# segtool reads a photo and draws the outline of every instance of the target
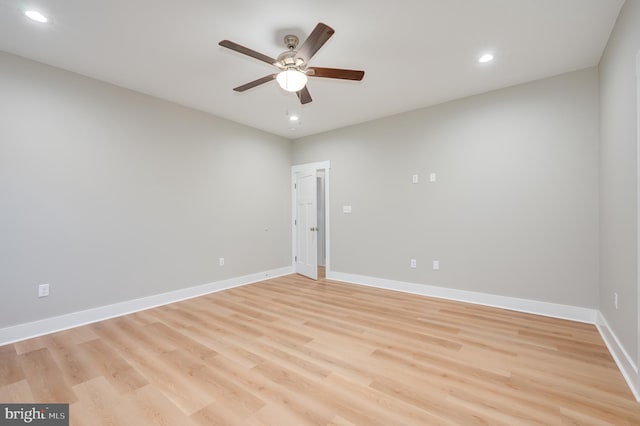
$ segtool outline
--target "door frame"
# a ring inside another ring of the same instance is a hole
[[[636,187],[636,250],[636,266],[637,292],[637,320],[636,325],[637,345],[636,366],[640,366],[640,49],[636,55],[636,122],[636,136],[637,140],[636,147],[636,170],[637,174]],[[640,372],[636,372],[636,389],[640,389]]]
[[[330,251],[330,160],[294,165],[291,168],[291,176],[292,206],[291,216],[292,244],[291,248],[292,252],[291,259],[292,269],[295,273],[295,263],[297,236],[295,223],[297,198],[297,194],[294,186],[296,181],[296,173],[312,168],[315,168],[316,171],[323,170],[325,174],[325,186],[324,190],[325,202],[324,210],[325,214],[325,275],[328,279],[331,270]]]

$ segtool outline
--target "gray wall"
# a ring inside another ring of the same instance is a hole
[[[598,77],[596,68],[592,68],[359,125],[297,140],[293,148],[295,164],[331,160],[331,269],[335,271],[594,308],[598,305]],[[353,214],[342,214],[342,205],[353,205]],[[433,272],[431,265],[433,259],[439,260],[441,269]],[[437,172],[437,183],[428,183],[428,174]],[[411,174],[420,174],[420,184],[412,185]],[[418,269],[409,269],[410,258],[417,258]]]
[[[600,309],[624,347],[633,359],[637,358],[638,287],[637,280],[636,210],[637,196],[637,143],[636,56],[640,48],[640,0],[627,0],[623,7],[600,64],[600,123],[601,131],[600,168],[601,172],[600,183],[601,198],[600,203],[601,218],[600,222],[601,244]],[[619,293],[619,310],[614,309],[613,292]]]
[[[0,52],[0,328],[15,324],[290,265],[290,188],[291,142],[193,110]],[[51,283],[51,297],[42,299],[36,298],[38,283]],[[218,257],[226,257],[226,267],[218,267]]]

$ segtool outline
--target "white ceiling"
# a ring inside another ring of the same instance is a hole
[[[0,0],[0,50],[18,55],[181,104],[292,139],[549,76],[597,65],[624,0],[194,0]],[[311,78],[308,84],[314,102],[301,107],[295,94],[283,92],[274,81],[240,94],[231,89],[275,71],[267,64],[218,46],[219,40],[228,39],[274,58],[285,49],[281,39],[286,33],[295,33],[303,41],[319,21],[334,27],[335,34],[310,62],[311,66],[358,69],[367,71],[362,82]],[[21,14],[27,8],[39,9],[51,19],[49,24],[37,24]],[[476,59],[484,51],[494,51],[496,60],[489,64],[477,64]],[[301,114],[301,123],[293,131],[287,117],[288,110]]]

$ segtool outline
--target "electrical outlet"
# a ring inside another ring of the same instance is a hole
[[[413,174],[412,177],[412,183],[415,184],[419,183],[419,175],[417,174]]]
[[[436,182],[437,176],[436,178],[436,173],[430,173],[430,174],[429,178],[430,182]]]
[[[410,262],[410,267],[413,268],[417,268],[417,263],[416,259],[411,259]]]
[[[40,284],[38,287],[38,297],[40,298],[49,296],[49,291],[50,287],[48,283],[44,284]]]
[[[222,257],[220,257],[219,260],[219,266],[224,266],[225,264],[225,259]]]
[[[614,292],[614,304],[616,311],[618,308],[618,293],[616,292]]]
[[[439,270],[440,268],[439,260],[434,260],[432,266],[434,271],[435,270]]]

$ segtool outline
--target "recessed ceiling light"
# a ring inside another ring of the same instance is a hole
[[[48,22],[48,18],[41,13],[37,11],[33,10],[28,10],[24,12],[26,16],[33,20],[37,22],[44,23]]]
[[[296,115],[290,115],[289,118],[289,120],[293,122],[297,122],[299,119],[300,118]]]
[[[490,62],[494,59],[494,55],[489,53],[487,53],[483,55],[478,59],[478,62],[482,63],[486,63]]]

